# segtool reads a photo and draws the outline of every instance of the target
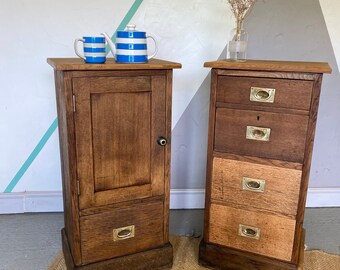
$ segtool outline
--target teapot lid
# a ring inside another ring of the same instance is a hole
[[[126,26],[126,30],[129,31],[136,31],[136,25],[134,24],[129,24]]]
[[[117,38],[146,38],[146,32],[140,31],[136,31],[136,25],[134,24],[129,24],[125,27],[127,28],[123,31],[117,31]]]

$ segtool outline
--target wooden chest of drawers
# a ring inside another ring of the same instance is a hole
[[[163,269],[172,265],[172,248],[168,236],[169,210],[169,197],[171,114],[172,68],[181,68],[180,64],[153,59],[146,64],[118,64],[109,59],[105,64],[86,64],[80,59],[47,59],[55,70],[56,91],[62,168],[65,227],[62,231],[63,252],[68,269],[77,269],[86,270],[93,269],[102,270],[111,269],[120,270]]]
[[[199,257],[200,263],[217,269],[263,270],[290,269],[302,269],[304,242],[303,218],[317,115],[321,84],[323,73],[332,72],[327,63],[284,62],[274,61],[248,61],[242,62],[216,61],[205,63],[205,67],[212,67],[207,173],[205,221],[204,238],[200,245]]]

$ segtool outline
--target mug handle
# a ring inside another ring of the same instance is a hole
[[[154,42],[155,46],[155,50],[153,54],[149,56],[148,57],[147,59],[149,60],[155,56],[157,54],[158,50],[157,43],[154,37],[152,36],[148,36],[145,38],[151,38]]]
[[[83,42],[84,44],[85,40],[84,39],[78,38],[74,41],[74,48],[76,55],[84,60],[85,60],[85,57],[79,53],[78,48],[78,42]]]

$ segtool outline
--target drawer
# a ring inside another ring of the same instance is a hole
[[[237,154],[254,156],[302,163],[304,158],[305,143],[308,124],[308,116],[257,111],[242,110],[221,108],[216,108],[216,115],[215,133],[214,148],[215,151],[236,153]]]
[[[279,217],[274,215],[269,215],[213,204],[212,203],[210,210],[210,215],[209,242],[217,244],[274,258],[286,261],[291,261],[293,248],[295,228],[295,220],[286,218]]]
[[[82,263],[85,264],[139,252],[148,249],[159,246],[163,244],[163,201],[140,204],[132,207],[115,209],[113,211],[81,217],[80,220],[81,245],[82,257]]]
[[[259,78],[247,77],[218,76],[218,84],[216,100],[218,102],[252,105],[267,106],[305,110],[309,110],[311,101],[311,97],[313,86],[313,81],[282,79]]]
[[[221,158],[213,158],[212,187],[211,195],[213,200],[218,200],[229,203],[231,205],[242,205],[245,209],[252,210],[266,210],[296,217],[302,171],[298,170],[258,164]]]

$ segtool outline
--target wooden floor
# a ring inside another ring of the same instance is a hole
[[[48,266],[61,248],[60,231],[63,226],[63,217],[62,213],[43,213],[41,214],[4,215],[0,215],[0,270],[46,270]],[[340,208],[307,208],[305,217],[306,239],[306,243],[309,249],[320,249],[330,253],[340,254]],[[170,219],[170,233],[177,235],[193,235],[198,236],[201,234],[203,225],[203,210],[171,210]]]

